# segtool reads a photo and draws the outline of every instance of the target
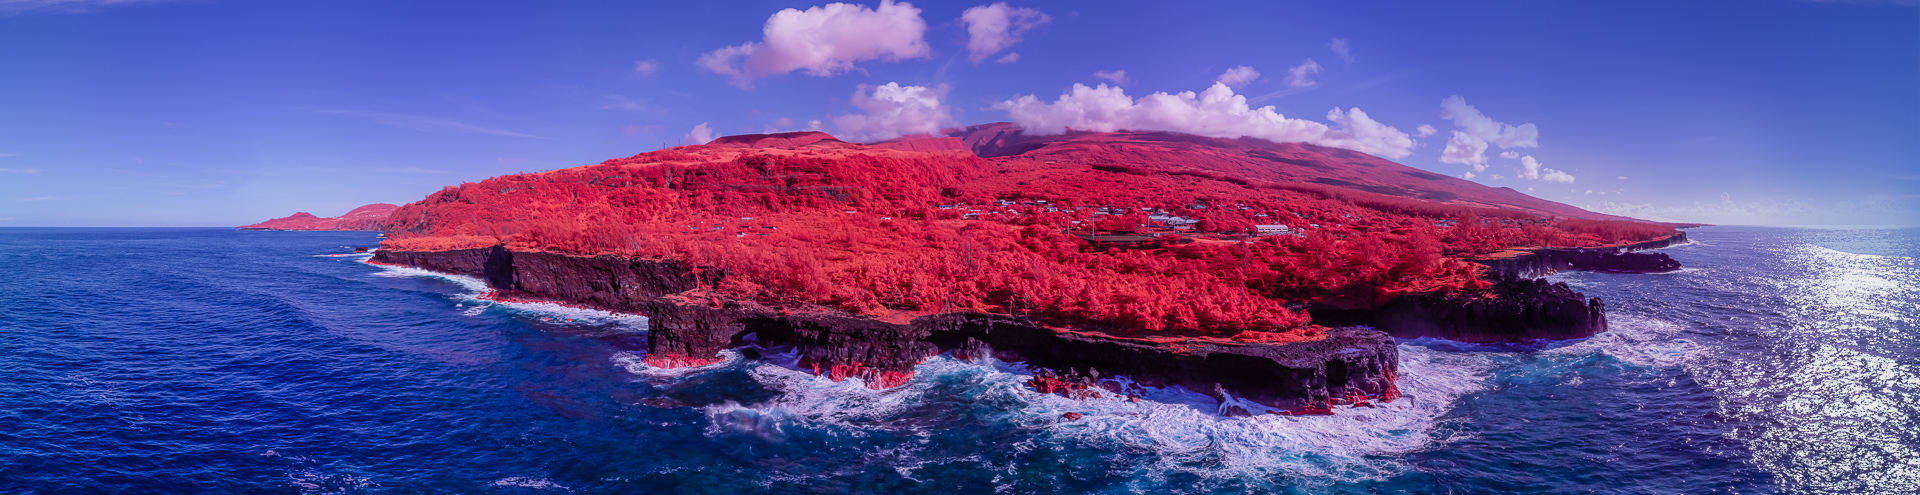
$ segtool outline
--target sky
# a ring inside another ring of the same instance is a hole
[[[1720,1],[984,2],[568,2],[291,0],[0,0],[0,226],[234,226],[304,211],[330,217],[367,203],[408,203],[449,185],[505,174],[579,166],[726,135],[816,129],[853,141],[872,141],[966,125],[1012,121],[1033,132],[1159,130],[1313,143],[1368,152],[1406,165],[1594,210],[1655,220],[1758,225],[1920,225],[1920,1]]]

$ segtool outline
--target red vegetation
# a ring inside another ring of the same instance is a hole
[[[1238,335],[1261,342],[1312,338],[1302,308],[1311,303],[1355,308],[1376,305],[1402,293],[1486,287],[1466,258],[1520,246],[1588,246],[1651,239],[1674,231],[1658,225],[1626,221],[1413,169],[1349,150],[1156,133],[1088,134],[1036,143],[974,129],[961,137],[985,156],[1013,145],[1028,147],[1020,154],[989,159],[949,149],[956,138],[884,148],[845,143],[821,133],[739,136],[563,170],[503,176],[446,188],[391,215],[386,249],[431,251],[507,244],[509,249],[673,260],[692,267],[706,292],[786,308],[824,307],[890,320],[940,312],[969,311],[1022,315],[1044,324],[1134,334]],[[1375,171],[1313,178],[1293,175],[1325,163]],[[1256,225],[1287,224],[1285,234],[1256,236]],[[850,370],[822,370],[825,374],[901,381]],[[1403,181],[1426,189],[1390,189]]]
[[[248,230],[382,230],[389,215],[399,207],[391,204],[377,203],[356,208],[338,217],[326,218],[318,217],[306,212],[299,212],[291,216],[239,227]]]

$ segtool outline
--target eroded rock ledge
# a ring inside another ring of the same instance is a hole
[[[1334,328],[1306,341],[1282,343],[1246,342],[1206,338],[1129,338],[1095,332],[1048,328],[1016,316],[975,313],[950,313],[920,316],[901,324],[827,310],[794,311],[706,296],[685,268],[671,262],[604,256],[576,256],[539,252],[517,252],[498,247],[434,252],[380,250],[371,261],[481,278],[497,291],[496,297],[546,300],[649,316],[648,363],[665,368],[713,363],[719,351],[745,345],[749,335],[766,347],[791,347],[801,353],[801,367],[835,379],[858,377],[875,388],[898,386],[912,376],[914,366],[946,350],[975,356],[985,353],[1072,375],[1124,375],[1144,386],[1181,386],[1202,393],[1224,393],[1281,410],[1324,413],[1327,404],[1364,397],[1379,400],[1397,399],[1397,350],[1391,336],[1366,328]]]
[[[1659,273],[1680,270],[1681,264],[1663,253],[1645,253],[1641,251],[1688,243],[1686,232],[1678,232],[1666,238],[1610,248],[1549,248],[1535,249],[1522,253],[1476,260],[1501,277],[1528,278],[1544,276],[1557,272],[1576,270],[1621,273]]]

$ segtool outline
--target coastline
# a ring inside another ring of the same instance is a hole
[[[803,355],[799,366],[836,380],[858,376],[873,389],[898,386],[913,376],[913,367],[942,352],[992,356],[1049,370],[1032,386],[1064,394],[1091,390],[1095,377],[1120,375],[1150,386],[1176,385],[1225,400],[1230,396],[1282,413],[1327,414],[1330,406],[1397,400],[1398,356],[1393,339],[1377,329],[1332,328],[1310,341],[1271,343],[1197,337],[1122,337],[1094,331],[1049,328],[1016,316],[975,313],[924,314],[900,323],[824,309],[776,309],[750,301],[728,301],[699,290],[687,270],[669,262],[512,251],[499,247],[431,252],[379,250],[366,262],[474,277],[486,283],[498,300],[546,302],[649,317],[648,364],[666,369],[715,363],[721,350],[743,347],[751,336],[760,345],[792,347]]]

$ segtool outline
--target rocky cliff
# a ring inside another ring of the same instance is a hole
[[[1198,337],[1125,337],[1096,332],[1049,328],[1017,316],[968,312],[923,315],[903,321],[888,321],[822,308],[794,311],[720,297],[702,288],[689,268],[670,261],[640,260],[609,255],[579,256],[539,252],[518,252],[499,247],[442,251],[378,251],[371,262],[407,266],[480,278],[496,289],[495,298],[545,300],[649,316],[648,363],[666,368],[714,363],[720,351],[754,342],[764,347],[791,348],[801,353],[800,367],[837,380],[856,376],[875,389],[896,386],[911,378],[914,366],[942,352],[994,356],[1054,371],[1060,376],[1125,376],[1144,385],[1179,386],[1204,393],[1227,394],[1281,410],[1322,413],[1330,402],[1397,399],[1397,351],[1391,336],[1363,328],[1330,328],[1311,336],[1274,343]]]

